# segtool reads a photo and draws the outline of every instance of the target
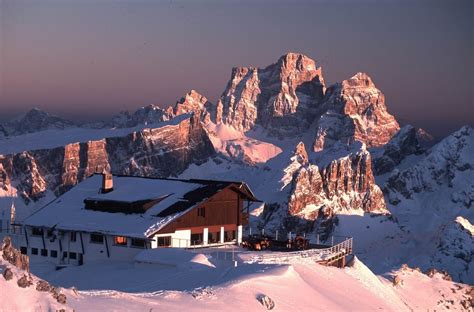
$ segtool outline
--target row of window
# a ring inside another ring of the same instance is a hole
[[[144,239],[132,238],[130,240],[130,246],[132,247],[141,248],[145,248],[146,246],[146,240]],[[114,245],[119,246],[124,246],[124,247],[128,246],[128,238],[124,236],[114,236]],[[100,234],[90,234],[90,242],[92,243],[99,244],[103,244],[104,242],[104,235]]]
[[[58,251],[56,250],[51,250],[35,248],[31,248],[31,255],[40,255],[44,257],[47,257],[56,258],[58,257]],[[63,252],[63,259],[69,258],[70,259],[74,260],[78,258],[78,253],[74,252]],[[21,248],[20,246],[20,250],[22,254],[27,254],[28,250],[27,247],[22,246]]]
[[[204,237],[203,233],[198,233],[194,234],[191,234],[191,245],[199,245],[203,244],[203,237]],[[216,243],[220,243],[220,232],[208,232],[208,242],[209,244]],[[225,231],[224,234],[224,242],[230,242],[236,239],[236,231],[234,230],[232,231]]]
[[[96,244],[104,244],[104,235],[96,233],[92,233],[90,236],[90,242]],[[130,242],[131,247],[142,248],[146,248],[146,241],[143,239],[131,238],[131,244]],[[114,236],[114,245],[119,246],[128,246],[128,238],[124,236]],[[32,227],[32,236],[43,236],[44,232],[42,228]],[[69,238],[71,242],[77,242],[77,232],[69,232]]]

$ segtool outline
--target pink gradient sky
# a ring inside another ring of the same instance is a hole
[[[399,120],[423,127],[436,135],[444,135],[466,124],[474,125],[473,100],[473,1],[313,1],[130,1],[95,0],[45,1],[2,0],[0,6],[0,120],[5,120],[35,106],[69,118],[96,119],[124,110],[132,110],[148,104],[171,105],[189,90],[194,88],[215,102],[227,83],[233,66],[267,66],[289,51],[302,52],[319,61],[327,82],[332,83],[348,78],[358,71],[366,71],[386,96],[388,108]]]

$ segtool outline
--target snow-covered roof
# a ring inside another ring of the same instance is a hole
[[[102,175],[94,175],[79,184],[32,215],[25,219],[24,225],[53,228],[60,230],[69,230],[91,232],[97,232],[114,235],[122,235],[132,237],[148,237],[176,218],[190,210],[199,203],[235,182],[192,180],[158,179],[134,177],[113,176],[113,191],[105,194],[99,193],[102,181]],[[113,201],[130,203],[143,200],[162,199],[143,213],[108,212],[86,209],[84,199],[102,201]]]

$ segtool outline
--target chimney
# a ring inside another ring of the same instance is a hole
[[[105,194],[106,193],[113,191],[113,177],[111,173],[104,173],[106,172],[102,173],[102,184],[101,193]]]

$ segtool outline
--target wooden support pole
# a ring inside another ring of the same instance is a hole
[[[25,237],[27,245],[28,248],[29,246],[29,241],[27,231],[26,225],[24,228]]]
[[[107,257],[110,258],[110,254],[108,244],[107,235],[104,235],[105,245],[106,245]]]
[[[44,234],[44,230],[43,228],[42,237],[43,249],[46,249],[45,241],[44,237],[45,233]]]
[[[85,254],[84,244],[83,241],[82,232],[79,232],[80,236],[80,240],[81,244],[82,254]]]

